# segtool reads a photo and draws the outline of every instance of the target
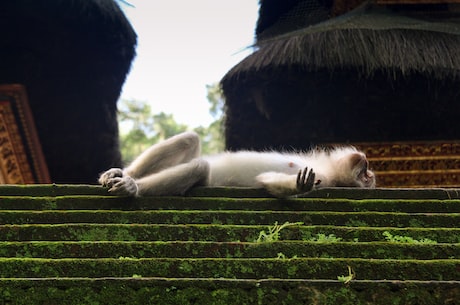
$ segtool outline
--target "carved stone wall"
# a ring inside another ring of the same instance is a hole
[[[375,172],[377,179],[377,185],[380,187],[460,187],[460,141],[430,141],[426,142],[398,142],[376,143],[357,143],[355,146],[364,151],[368,157],[371,169]]]

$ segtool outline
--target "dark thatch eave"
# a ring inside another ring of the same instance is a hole
[[[244,73],[254,73],[271,71],[275,73],[281,69],[294,67],[312,71],[326,69],[331,71],[345,69],[354,69],[365,75],[370,75],[377,71],[384,71],[390,76],[396,74],[408,75],[412,73],[419,73],[431,75],[437,78],[457,78],[460,74],[460,22],[453,21],[447,22],[421,20],[395,14],[384,9],[377,9],[364,6],[348,14],[295,31],[264,39],[259,39],[255,47],[256,51],[237,65],[226,74],[222,81],[224,85]]]
[[[275,24],[279,23],[280,19],[284,19],[288,17],[293,17],[293,15],[289,13],[307,7],[312,12],[306,16],[299,16],[301,20],[296,20],[290,24],[293,26],[304,23],[310,24],[315,18],[311,18],[313,14],[322,15],[325,11],[329,12],[332,5],[332,0],[316,0],[312,1],[306,0],[285,0],[281,1],[277,0],[260,0],[259,16],[255,31],[256,36],[258,37],[274,26]]]

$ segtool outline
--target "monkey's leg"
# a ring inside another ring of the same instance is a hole
[[[113,179],[119,177],[123,177],[123,170],[120,168],[111,168],[100,175],[98,182],[103,186],[109,186],[112,182]]]
[[[111,182],[109,192],[110,192],[116,195],[137,196],[183,195],[188,190],[194,186],[199,185],[206,185],[209,177],[209,165],[207,161],[198,158],[186,163],[180,164],[166,169],[160,172],[149,175],[136,180],[128,176],[114,178]]]
[[[166,140],[152,146],[136,158],[128,167],[124,169],[124,174],[128,175],[135,179],[147,176],[153,173],[157,173],[163,170],[176,165],[189,162],[191,160],[198,157],[200,153],[200,140],[197,134],[193,132],[185,132],[172,137]]]
[[[200,152],[200,141],[198,135],[193,132],[184,132],[152,146],[140,155],[125,169],[116,168],[112,168],[101,174],[99,179],[99,183],[104,186],[112,187],[126,177],[138,178],[149,175],[153,173],[158,172],[166,168],[174,166],[178,164],[185,163],[199,156]],[[128,191],[126,192],[130,193],[133,191]],[[127,182],[130,179],[126,178]]]

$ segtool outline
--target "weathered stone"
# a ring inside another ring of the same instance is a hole
[[[309,193],[309,197],[284,199],[268,198],[260,189],[202,188],[191,191],[194,196],[180,197],[155,197],[133,198],[110,196],[103,187],[79,185],[40,185],[36,186],[0,186],[0,304],[111,304],[115,297],[118,304],[275,304],[455,304],[460,292],[459,272],[460,258],[460,201],[453,190],[393,190],[327,189]]]

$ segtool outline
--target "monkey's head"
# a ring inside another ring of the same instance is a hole
[[[375,188],[376,182],[375,175],[369,168],[369,163],[364,153],[357,151],[352,151],[340,157],[338,161],[338,170],[339,174],[336,181],[336,186],[351,187],[371,188]]]

